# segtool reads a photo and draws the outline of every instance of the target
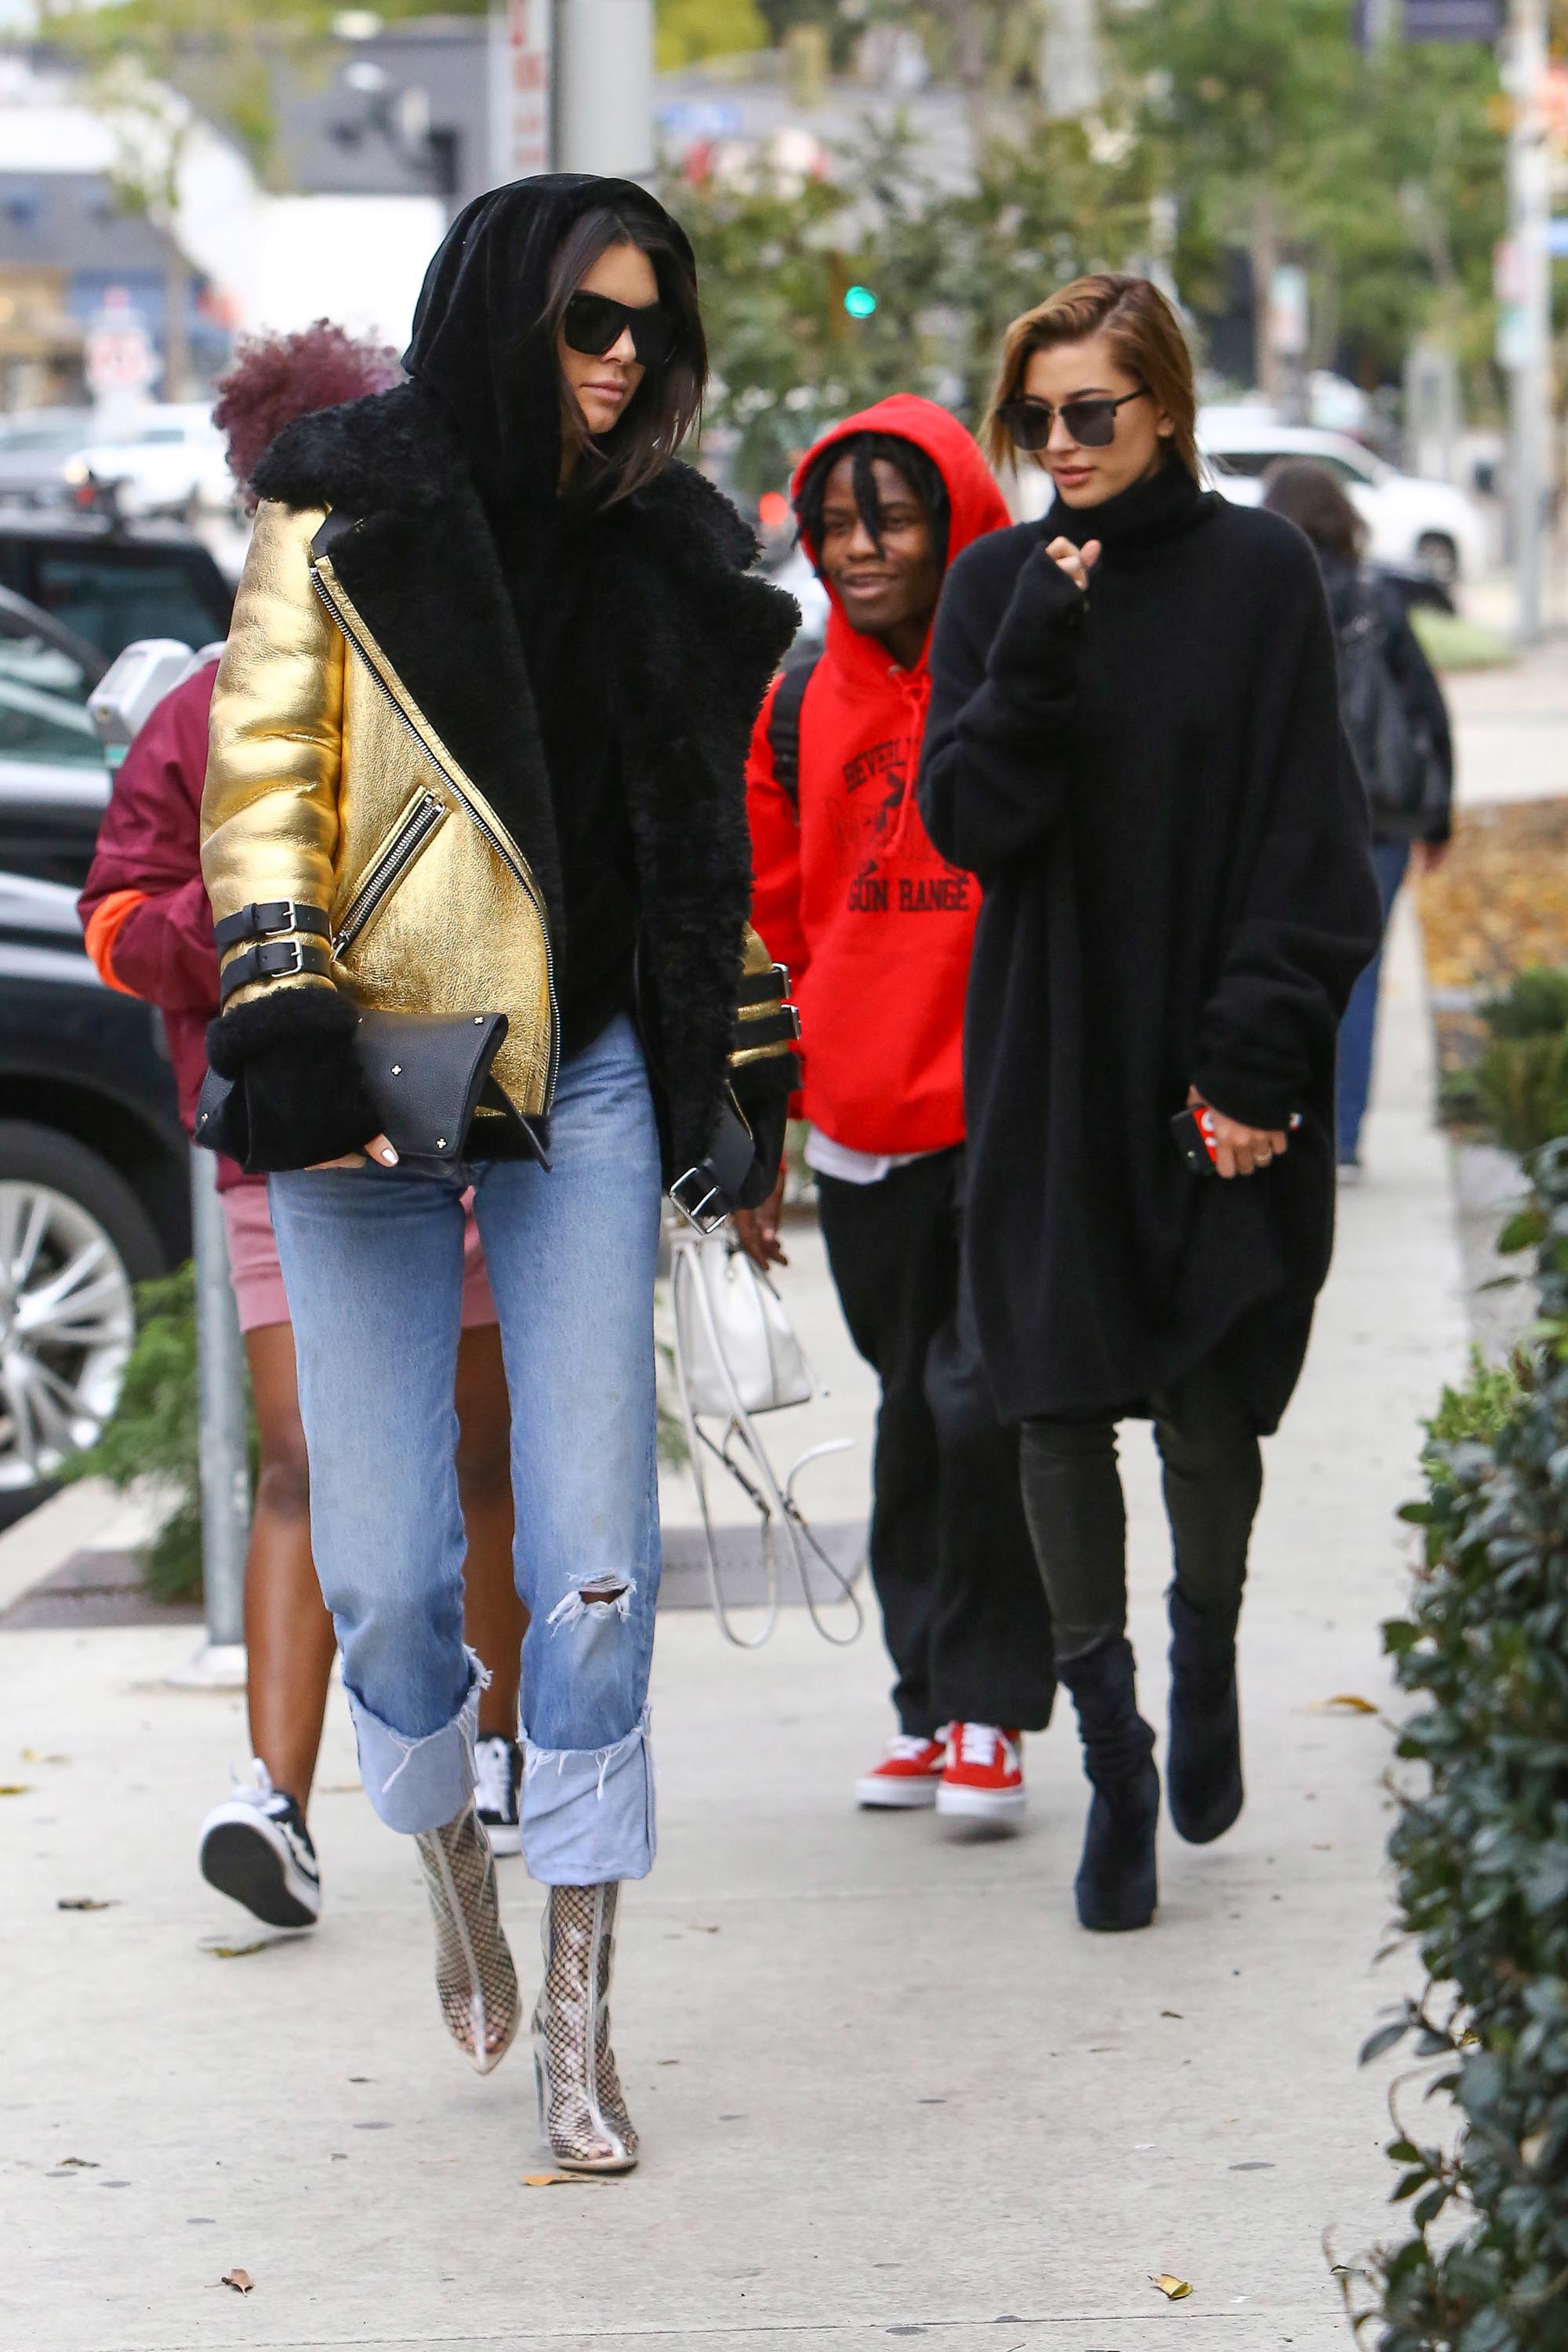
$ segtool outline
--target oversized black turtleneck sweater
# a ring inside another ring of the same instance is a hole
[[[1263,1433],[1276,1427],[1298,1377],[1333,1235],[1333,1052],[1338,1017],[1380,934],[1364,797],[1340,724],[1333,644],[1316,561],[1293,525],[1205,494],[1174,464],[1107,504],[989,535],[963,552],[948,572],[930,653],[933,688],[919,792],[923,819],[937,847],[983,883],[965,1032],[971,1275],[985,1363],[1001,1408],[1010,1419],[1134,1413],[1198,1363],[1219,1357]],[[1190,1175],[1169,1131],[1191,1085],[1233,1118],[1277,1128],[1301,1115],[1287,1157],[1254,1177],[1228,1181]],[[1103,543],[1086,596],[1044,552],[1057,535]]]

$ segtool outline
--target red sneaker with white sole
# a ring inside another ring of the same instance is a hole
[[[857,1783],[857,1802],[862,1809],[928,1809],[936,1803],[947,1755],[945,1739],[900,1734],[891,1740],[881,1762]]]
[[[951,1725],[946,1765],[936,1793],[936,1810],[944,1816],[973,1819],[1001,1827],[1016,1827],[1026,1805],[1019,1732],[983,1724],[965,1722]]]

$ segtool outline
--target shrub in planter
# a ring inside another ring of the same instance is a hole
[[[143,1480],[152,1481],[167,1501],[166,1516],[142,1555],[144,1584],[161,1600],[199,1599],[203,1589],[198,1439],[199,1412],[194,1265],[189,1261],[171,1276],[140,1286],[136,1294],[137,1334],[116,1407],[93,1446],[73,1456],[60,1475],[67,1479],[98,1475],[122,1493]],[[250,1470],[253,1488],[258,1468],[254,1420],[250,1423]]]
[[[1387,2151],[1402,2171],[1393,2197],[1410,2201],[1415,2234],[1355,2273],[1374,2298],[1357,2316],[1358,2333],[1378,2327],[1380,2352],[1561,2352],[1568,2344],[1568,1142],[1552,1147],[1533,1163],[1542,1319],[1534,1358],[1446,1396],[1426,1454],[1427,1498],[1405,1514],[1425,1528],[1426,1562],[1409,1614],[1384,1628],[1399,1685],[1422,1701],[1400,1735],[1399,1754],[1420,1769],[1391,1836],[1402,1926],[1416,1939],[1430,1981],[1427,1995],[1372,2037],[1363,2055],[1372,2057],[1408,2036],[1456,2103],[1462,2129],[1458,2146],[1426,2143],[1409,2125]]]

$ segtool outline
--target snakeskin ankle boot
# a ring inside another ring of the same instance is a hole
[[[513,1962],[499,1915],[493,1854],[472,1800],[445,1826],[416,1836],[436,1927],[437,1992],[447,2030],[480,2074],[490,2072],[506,2053],[521,2021],[521,1996]]]
[[[626,2110],[609,2039],[608,2002],[618,1884],[551,1888],[542,1927],[545,1976],[533,2020],[533,2043],[542,2129],[558,2165],[574,2172],[617,2172],[630,2169],[637,2161],[638,2141]]]

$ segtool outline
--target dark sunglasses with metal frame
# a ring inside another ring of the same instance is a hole
[[[630,330],[637,362],[646,367],[658,367],[669,358],[679,332],[677,313],[657,302],[640,307],[631,307],[604,294],[580,289],[568,298],[563,318],[563,332],[568,347],[581,353],[601,357],[608,353],[625,331]]]
[[[1147,395],[1148,387],[1142,387],[1120,397],[1093,397],[1066,401],[1058,407],[1037,399],[1023,396],[1000,404],[997,415],[1014,444],[1026,451],[1038,451],[1046,448],[1058,414],[1076,444],[1088,447],[1106,447],[1114,440],[1117,411],[1123,405]]]

